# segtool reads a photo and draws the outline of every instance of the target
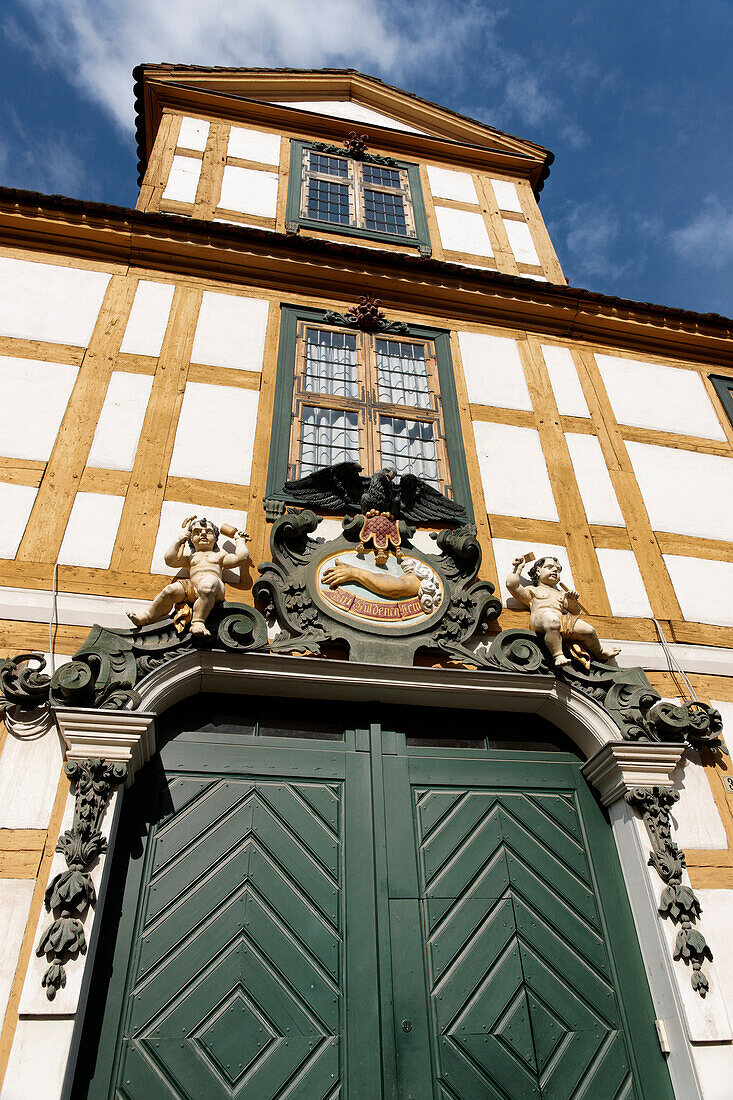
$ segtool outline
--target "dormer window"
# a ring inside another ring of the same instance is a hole
[[[294,232],[301,227],[320,229],[415,247],[424,255],[430,255],[427,221],[420,184],[418,166],[368,154],[356,157],[340,147],[292,141],[288,206],[286,221],[288,230]]]

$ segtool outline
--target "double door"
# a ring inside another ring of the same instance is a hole
[[[610,832],[569,753],[412,746],[387,715],[381,722],[328,741],[192,731],[172,739],[127,795],[92,990],[74,1096],[134,1100],[337,1100],[504,1100],[672,1096],[668,1075],[656,1041],[654,1016]]]

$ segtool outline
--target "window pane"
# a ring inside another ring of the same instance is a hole
[[[368,229],[397,234],[407,235],[407,226],[402,195],[376,191],[364,188],[364,202],[365,224]]]
[[[391,341],[377,338],[376,347],[379,397],[381,401],[413,408],[431,408],[431,403],[426,359],[424,345],[400,341]]]
[[[306,406],[303,410],[301,447],[300,452],[301,466],[299,476],[303,476],[321,467],[345,461],[359,461],[358,412]]]
[[[348,178],[348,165],[345,159],[328,156],[315,152],[311,152],[310,157],[310,167],[313,172]]]
[[[382,466],[395,468],[397,474],[412,473],[423,478],[440,489],[440,483],[434,426],[432,422],[411,421],[380,415],[381,455]]]
[[[356,349],[357,345],[356,335],[352,333],[332,332],[308,328],[306,336],[305,363],[303,378],[303,387],[306,393],[321,393],[343,397],[358,397],[358,373]]]
[[[365,163],[362,168],[363,183],[400,189],[401,185],[400,174],[399,170],[385,168],[378,166]]]
[[[347,184],[335,183],[326,180],[312,179],[309,181],[308,202],[308,217],[318,220],[341,224],[350,224],[349,196],[349,188]]]

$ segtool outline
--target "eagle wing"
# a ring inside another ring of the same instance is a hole
[[[361,466],[354,462],[343,462],[330,466],[321,468],[301,478],[287,481],[284,486],[284,490],[300,503],[335,512],[358,510],[361,497],[369,483],[369,479],[360,475]]]
[[[451,522],[466,521],[465,508],[451,500],[420,477],[411,474],[401,475],[399,489],[400,516],[411,522]]]

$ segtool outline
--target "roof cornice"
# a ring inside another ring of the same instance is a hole
[[[446,159],[461,165],[480,169],[490,166],[528,179],[538,195],[555,157],[544,147],[491,127],[354,70],[275,70],[207,68],[161,64],[139,66],[134,70],[139,179],[141,183],[164,108],[193,112],[199,115],[237,119],[274,126],[297,134],[342,139],[356,124],[352,121],[269,102],[269,95],[284,98],[312,93],[328,96],[341,95],[401,119],[428,133],[404,131],[364,123],[374,144],[388,151],[431,159]]]
[[[346,305],[366,291],[382,299],[390,310],[433,314],[440,319],[499,325],[671,357],[697,360],[733,369],[733,320],[714,314],[703,314],[600,294],[581,289],[357,245],[195,219],[185,216],[148,212],[0,187],[0,245],[50,252],[245,285],[258,284],[281,293],[319,296]]]

